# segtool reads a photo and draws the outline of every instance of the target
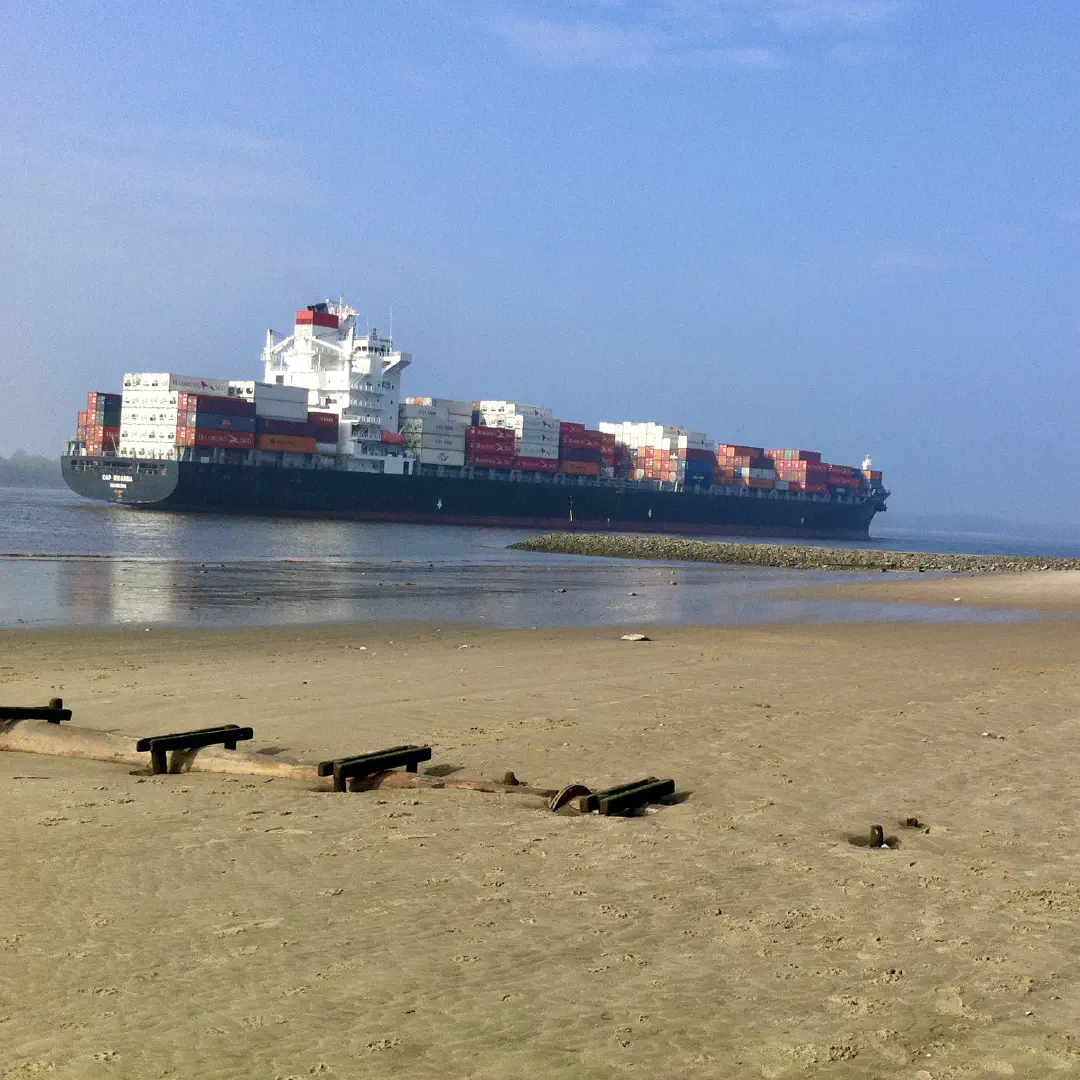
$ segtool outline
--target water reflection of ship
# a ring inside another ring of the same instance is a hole
[[[68,596],[74,612],[74,621],[82,625],[111,625],[138,622],[161,624],[183,621],[184,610],[178,601],[180,567],[176,563],[127,560],[98,559],[88,560],[74,559],[62,562],[58,582],[58,599],[62,602]]]

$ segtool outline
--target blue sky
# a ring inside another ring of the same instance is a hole
[[[1079,459],[1080,187],[1077,135],[1080,6],[1055,0],[1036,5],[913,0],[690,0],[488,3],[141,3],[9,3],[0,14],[0,306],[9,339],[0,361],[0,450],[57,451],[87,390],[117,388],[126,369],[251,377],[267,326],[288,330],[294,308],[342,292],[382,330],[393,307],[396,340],[415,355],[408,391],[465,398],[502,396],[549,404],[566,420],[647,419],[687,425],[728,441],[820,448],[830,460],[852,462],[871,451],[903,512],[969,511],[1080,522],[1072,474]]]

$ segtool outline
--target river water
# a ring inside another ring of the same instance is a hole
[[[898,605],[791,601],[769,596],[775,590],[803,584],[881,579],[873,575],[600,559],[509,551],[508,545],[533,533],[524,531],[144,512],[87,501],[64,489],[0,488],[0,626],[168,626],[191,627],[421,621],[502,627],[673,624],[724,624],[772,621],[872,621],[914,618],[932,621],[1010,620],[1022,613]],[[883,518],[873,541],[820,543],[896,550],[1080,556],[1080,546],[1028,537],[891,531]]]

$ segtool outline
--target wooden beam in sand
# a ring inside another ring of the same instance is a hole
[[[148,753],[137,751],[137,740],[121,734],[71,726],[59,726],[40,720],[0,721],[0,751],[28,753],[93,760],[148,769]],[[319,777],[318,762],[237,749],[232,751],[212,744],[188,751],[172,751],[169,773],[195,772],[252,776],[300,781],[324,790],[332,790],[332,781]],[[555,808],[553,801],[570,789],[550,789],[446,776],[438,777],[398,771],[386,771],[349,779],[349,786],[352,791],[383,789],[453,789],[531,797],[530,803],[541,799],[545,807]]]

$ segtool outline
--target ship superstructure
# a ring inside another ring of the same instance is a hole
[[[380,335],[377,329],[358,330],[358,312],[342,300],[317,304],[296,313],[293,333],[283,338],[268,329],[263,355],[264,383],[307,388],[309,408],[339,415],[338,452],[350,458],[354,467],[361,470],[401,472],[400,451],[389,449],[382,432],[397,432],[401,374],[411,362],[411,354],[394,350],[391,337]],[[387,456],[400,459],[386,463]]]

